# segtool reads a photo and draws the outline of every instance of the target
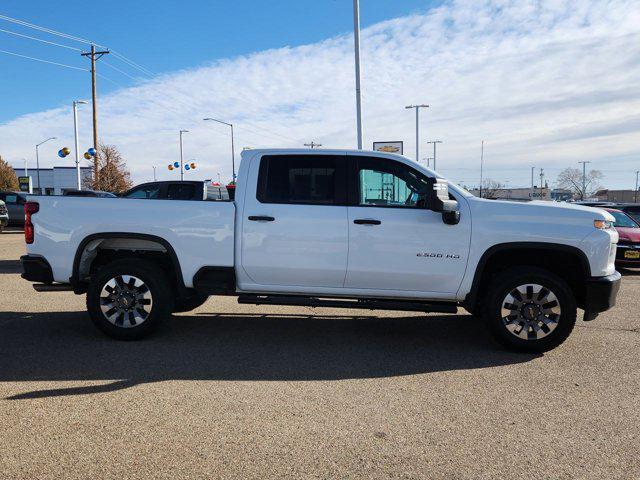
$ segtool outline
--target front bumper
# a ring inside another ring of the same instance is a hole
[[[25,255],[20,258],[23,270],[22,278],[32,282],[49,284],[53,283],[53,275],[51,267],[45,258],[29,255]]]
[[[612,275],[601,277],[591,277],[586,280],[585,299],[585,305],[584,307],[585,313],[584,320],[591,320],[595,318],[597,314],[612,308],[615,304],[621,281],[621,274],[616,271]]]

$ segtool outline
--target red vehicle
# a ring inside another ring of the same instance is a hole
[[[603,208],[615,217],[614,226],[619,235],[619,239],[616,257],[616,266],[625,267],[640,267],[640,225],[633,218],[622,211],[608,208]]]

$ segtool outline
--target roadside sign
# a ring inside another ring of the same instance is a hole
[[[390,141],[388,142],[373,142],[373,150],[376,151],[388,153],[393,153],[401,155],[403,154],[403,141]]]
[[[18,179],[19,189],[21,192],[25,192],[30,194],[33,193],[32,183],[32,179],[31,176],[19,176]]]

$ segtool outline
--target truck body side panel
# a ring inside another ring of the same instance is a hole
[[[78,247],[87,236],[103,233],[143,234],[160,237],[170,244],[178,257],[185,286],[189,288],[193,286],[193,276],[203,266],[234,267],[234,227],[235,205],[230,202],[151,200],[138,199],[40,196],[29,198],[40,204],[40,211],[32,217],[35,228],[35,243],[26,246],[29,254],[43,256],[51,265],[55,282],[68,282],[73,273],[73,263]]]

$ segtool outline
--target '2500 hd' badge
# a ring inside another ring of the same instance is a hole
[[[421,252],[417,253],[418,258],[419,257],[436,258],[455,259],[459,259],[461,255],[455,254],[450,254],[434,253],[424,252]]]

